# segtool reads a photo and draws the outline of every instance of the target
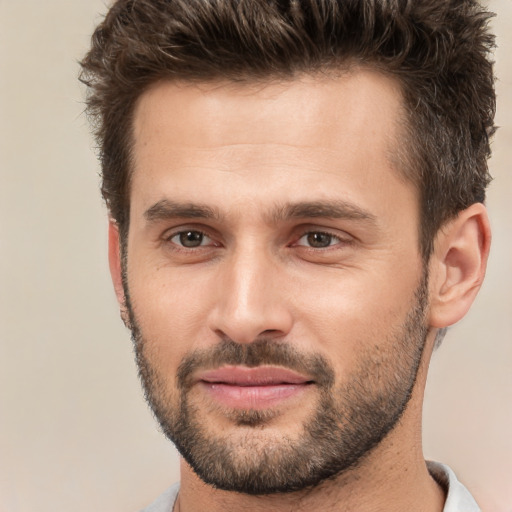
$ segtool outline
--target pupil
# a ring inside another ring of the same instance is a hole
[[[189,232],[184,232],[180,234],[180,241],[183,246],[188,247],[195,247],[200,246],[203,240],[203,233],[196,231],[187,231]]]
[[[331,241],[331,235],[324,233],[310,233],[308,236],[308,243],[313,247],[326,247],[330,245]]]

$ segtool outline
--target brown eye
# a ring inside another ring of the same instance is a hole
[[[186,248],[194,248],[198,247],[203,246],[210,242],[210,238],[200,231],[192,230],[183,231],[171,237],[170,241],[176,244]]]
[[[332,242],[333,236],[326,233],[314,232],[316,233],[308,233],[307,238],[308,244],[313,247],[318,248],[328,247]]]
[[[297,245],[308,246],[314,248],[326,248],[330,246],[335,245],[341,241],[335,236],[328,233],[315,231],[307,233],[300,238]]]

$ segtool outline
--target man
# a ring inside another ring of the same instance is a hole
[[[471,512],[480,509],[448,467],[424,461],[421,445],[421,407],[430,357],[448,327],[466,314],[483,280],[490,243],[489,223],[483,202],[489,178],[487,166],[495,103],[490,53],[494,40],[487,30],[488,14],[475,1],[417,0],[117,0],[94,34],[91,50],[83,61],[82,79],[89,87],[88,105],[101,150],[104,195],[110,212],[109,262],[123,320],[132,332],[141,379],[149,402],[163,430],[182,454],[181,479],[146,511],[266,510],[363,511],[367,510]]]

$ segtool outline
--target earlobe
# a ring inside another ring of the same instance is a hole
[[[118,225],[113,219],[109,219],[108,240],[108,252],[110,273],[117,299],[120,306],[121,317],[126,326],[129,327],[129,320],[126,308],[126,303],[123,283],[120,244],[120,237]]]
[[[480,203],[475,203],[465,210],[461,211],[458,216],[440,229],[436,237],[433,254],[430,263],[430,323],[432,327],[442,328],[456,323],[467,313],[479,290],[485,274],[491,239],[489,222],[485,206]]]

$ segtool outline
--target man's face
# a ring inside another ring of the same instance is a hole
[[[418,195],[393,166],[393,152],[400,141],[400,91],[392,80],[370,71],[356,71],[341,77],[304,77],[290,82],[248,86],[218,83],[200,85],[160,83],[142,95],[135,112],[130,226],[126,249],[124,286],[141,375],[148,399],[165,431],[200,478],[221,488],[259,494],[296,490],[353,467],[366,458],[394,426],[407,406],[414,383],[425,340],[426,280],[418,247]]]

